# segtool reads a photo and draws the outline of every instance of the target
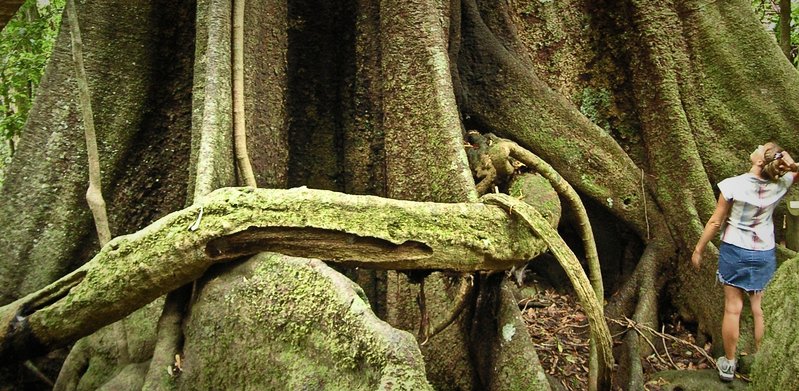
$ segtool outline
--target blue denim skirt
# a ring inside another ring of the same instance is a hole
[[[755,292],[762,291],[774,275],[776,268],[776,255],[775,248],[768,250],[752,250],[746,249],[730,244],[722,242],[719,248],[719,258],[717,275],[719,282],[740,288],[748,292]]]

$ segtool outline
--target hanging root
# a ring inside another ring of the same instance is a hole
[[[591,339],[595,342],[597,347],[596,355],[590,358],[598,362],[596,377],[597,381],[595,385],[591,384],[589,389],[610,389],[612,380],[611,378],[614,361],[611,349],[611,339],[607,324],[605,322],[602,306],[599,302],[578,260],[558,234],[535,209],[525,203],[503,194],[487,194],[480,199],[485,203],[499,205],[509,210],[513,214],[519,217],[527,224],[544,240],[563,268],[570,280],[581,304],[585,310],[588,317],[591,330]]]
[[[477,184],[478,191],[481,195],[486,193],[493,185],[506,180],[516,171],[511,161],[515,161],[530,168],[548,180],[556,192],[567,201],[577,217],[577,224],[583,244],[589,268],[591,284],[597,297],[604,298],[603,282],[601,276],[600,265],[593,234],[586,210],[579,196],[571,185],[550,165],[534,154],[510,140],[499,138],[490,133],[484,136],[474,132],[470,132],[470,141],[474,144],[470,152],[470,163],[476,175],[483,175],[482,180]]]
[[[424,345],[428,340],[443,331],[455,321],[464,309],[473,290],[474,284],[474,276],[470,274],[466,274],[460,279],[458,292],[455,299],[455,303],[449,315],[441,322],[433,327],[429,327],[429,319],[427,315],[423,314],[422,318],[427,321],[427,327],[424,331],[424,333],[420,327],[420,334],[419,339],[423,341],[419,345]]]
[[[484,194],[491,185],[505,180],[513,174],[515,170],[512,159],[534,170],[548,180],[550,184],[561,197],[566,200],[576,216],[577,224],[582,240],[589,268],[591,285],[597,298],[604,302],[604,290],[599,261],[593,234],[585,207],[576,192],[566,180],[551,166],[539,157],[510,140],[502,139],[490,134],[484,137],[471,131],[470,141],[475,142],[476,148],[471,152],[470,161],[476,175],[483,172],[485,176],[477,185],[477,189],[480,194]],[[593,358],[597,357],[595,341],[593,339],[590,346],[591,354],[589,383],[594,390],[597,384],[598,362]]]
[[[233,107],[235,160],[244,185],[252,187],[257,187],[256,181],[250,161],[247,148],[244,100],[244,24],[245,0],[234,0],[233,15],[233,29],[232,33],[233,39],[232,49],[233,67],[233,96],[232,103]]]
[[[146,377],[143,389],[152,390],[170,389],[172,377],[174,370],[180,370],[180,366],[175,364],[175,356],[179,358],[182,350],[184,336],[181,326],[191,297],[193,284],[189,283],[167,294],[161,315],[158,321],[155,347]],[[171,372],[165,371],[164,368],[174,368]]]
[[[419,308],[420,312],[420,322],[418,335],[417,339],[422,341],[420,345],[426,344],[428,340],[429,320],[429,315],[426,306],[426,302],[424,286],[424,278],[419,284],[419,292],[417,296],[417,304]]]
[[[82,339],[74,344],[67,357],[63,365],[53,388],[54,391],[71,390],[76,390],[79,382],[81,378],[86,371],[89,365],[90,354],[90,350],[86,339]]]
[[[512,158],[533,169],[548,180],[557,193],[567,201],[577,217],[577,222],[584,248],[589,268],[591,284],[598,299],[603,299],[604,291],[596,245],[586,210],[579,196],[574,189],[554,168],[539,157],[510,140],[501,139],[489,134],[488,136],[498,140],[492,144],[492,149],[498,152],[490,153],[495,165],[501,161],[503,164],[510,165],[508,157]]]
[[[79,100],[84,126],[88,159],[89,185],[86,194],[86,199],[93,216],[98,236],[100,247],[105,246],[112,238],[110,230],[105,201],[102,194],[102,183],[96,133],[93,120],[93,112],[91,104],[91,95],[88,84],[88,79],[83,60],[83,46],[77,12],[74,1],[69,0],[66,7],[70,30],[73,57],[76,73],[76,79],[78,86]],[[115,343],[119,352],[121,361],[126,364],[129,360],[129,351],[126,331],[123,323],[117,322],[113,327],[115,335]]]

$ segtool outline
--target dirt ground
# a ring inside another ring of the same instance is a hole
[[[548,374],[558,380],[566,390],[586,390],[588,377],[589,339],[588,321],[575,297],[547,289],[519,301],[519,305],[542,364]],[[645,375],[648,380],[645,386],[647,390],[656,391],[662,388],[657,380],[649,380],[649,376],[662,370],[698,370],[716,367],[710,355],[710,346],[696,346],[693,333],[684,326],[679,319],[674,318],[664,324],[661,330],[650,330],[627,319],[608,319],[608,323],[623,326],[623,331],[613,336],[614,345],[619,345],[625,333],[632,332],[640,332],[649,337],[647,339],[656,352],[647,357],[643,363]]]

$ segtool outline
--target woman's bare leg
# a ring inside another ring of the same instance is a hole
[[[755,351],[759,350],[760,344],[764,334],[764,319],[762,310],[761,306],[763,291],[758,291],[760,292],[753,293],[749,295],[750,303],[753,316],[754,324],[754,329]]]
[[[742,289],[728,285],[724,285],[725,307],[722,325],[722,333],[724,349],[726,358],[730,360],[734,360],[740,332],[739,327],[739,322],[743,304],[744,291]]]

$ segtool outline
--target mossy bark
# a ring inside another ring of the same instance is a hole
[[[344,132],[343,136],[345,169],[344,174],[344,191],[353,194],[366,194],[386,196],[385,130],[383,120],[383,106],[382,83],[383,77],[380,26],[380,5],[378,0],[359,1],[354,28],[354,63],[355,71],[351,78],[352,101],[349,115],[343,115]]]
[[[706,369],[704,370],[683,371],[677,370],[671,370],[654,373],[651,377],[652,381],[657,383],[662,390],[667,391],[692,390],[719,391],[739,390],[742,391],[751,389],[746,381],[737,378],[730,383],[720,382],[718,376],[718,371],[714,369]]]
[[[199,0],[198,4],[196,46],[193,92],[192,142],[191,181],[189,187],[190,199],[198,199],[216,189],[235,185],[232,130],[232,80],[231,57],[231,5],[229,1],[213,0]]]
[[[317,0],[293,0],[287,2],[287,63],[288,67],[286,101],[288,109],[288,129],[289,187],[303,186],[338,191],[343,191],[345,184],[345,149],[347,116],[351,114],[352,100],[352,90],[349,84],[355,72],[354,43],[354,30],[356,14],[356,2],[352,0],[331,1]]]
[[[382,70],[385,79],[383,83],[383,124],[386,129],[386,162],[389,197],[422,201],[449,202],[475,201],[477,197],[463,146],[463,132],[453,90],[448,52],[450,3],[438,0],[417,1],[381,1],[381,50]]]
[[[153,9],[163,9],[163,16],[183,12],[179,5],[160,5],[148,3],[104,2],[79,6],[81,24],[88,27],[83,36],[89,87],[98,93],[93,99],[100,152],[102,156],[101,169],[106,177],[106,197],[114,232],[131,232],[184,202],[181,195],[175,196],[174,189],[186,186],[183,172],[154,172],[154,167],[180,166],[181,154],[188,154],[187,139],[174,133],[177,127],[186,126],[185,117],[179,106],[187,96],[176,91],[162,92],[153,87],[168,77],[176,77],[175,84],[184,76],[177,73],[186,51],[179,49],[172,69],[154,61],[175,44],[176,36],[165,42],[159,40],[159,27],[163,21]],[[0,220],[3,262],[0,266],[0,302],[6,303],[49,283],[88,260],[97,246],[84,196],[88,174],[85,167],[85,145],[79,130],[76,87],[70,50],[68,29],[63,28],[57,40],[53,54],[26,126],[26,137],[21,141],[3,187]],[[132,170],[151,174],[149,188],[143,186],[141,178],[135,180]],[[155,150],[146,144],[155,140],[167,141],[169,146]],[[128,154],[140,154],[142,161],[127,162]],[[156,100],[164,104],[150,111],[144,108]],[[101,16],[115,14],[125,25]],[[150,205],[146,210],[136,204]],[[23,238],[36,238],[35,242]]]
[[[92,97],[106,201],[113,232],[124,233],[135,231],[184,204],[187,178],[186,164],[188,160],[191,95],[191,70],[193,58],[193,4],[186,2],[107,2],[78,3],[89,88],[96,93]],[[85,163],[85,143],[81,135],[73,61],[70,52],[68,21],[63,17],[63,25],[25,128],[26,137],[22,140],[2,191],[2,210],[3,254],[0,301],[6,303],[44,286],[90,259],[99,249],[83,194],[88,176]],[[27,241],[22,237],[36,237],[34,242]],[[46,374],[55,380],[57,372]]]
[[[764,295],[763,302],[763,308],[765,320],[767,326],[760,349],[756,355],[752,371],[752,390],[771,390],[796,388],[796,374],[799,369],[799,336],[796,332],[795,321],[799,315],[799,295],[796,289],[796,282],[799,277],[799,258],[794,258],[783,263],[778,270],[773,281],[769,285]]]
[[[658,204],[665,210],[670,229],[681,248],[692,249],[705,221],[713,211],[715,183],[726,177],[746,172],[749,152],[768,139],[774,139],[790,151],[797,148],[786,130],[795,126],[789,118],[796,113],[795,90],[787,91],[786,86],[799,86],[796,71],[778,59],[779,49],[769,39],[743,1],[708,5],[700,2],[677,3],[664,7],[662,3],[632,2],[632,25],[645,40],[630,41],[632,76],[638,94],[637,105],[651,171],[657,180]],[[710,251],[699,276],[682,256],[677,264],[678,283],[674,285],[675,303],[686,317],[698,321],[700,330],[720,342],[720,326],[723,298],[720,290],[707,291],[707,286],[715,280],[716,251]],[[763,98],[775,94],[786,98],[778,101]],[[748,328],[743,330],[744,341],[751,341]],[[675,170],[675,161],[680,166],[691,169]],[[782,212],[778,211],[774,217],[779,223]]]
[[[308,389],[353,390],[432,390],[426,379],[421,354],[412,335],[393,328],[373,315],[359,287],[320,261],[288,257],[277,254],[263,253],[244,262],[216,268],[200,281],[201,286],[214,279],[215,286],[203,286],[186,324],[187,344],[183,371],[177,382],[177,389]]]
[[[288,50],[287,13],[287,5],[285,1],[265,0],[247,0],[245,13],[244,60],[245,115],[247,126],[247,144],[256,180],[259,186],[269,188],[286,188],[288,183],[289,139],[289,118],[287,105],[288,83],[287,54]]]
[[[54,390],[95,390],[104,387],[112,389],[116,386],[128,389],[141,389],[153,354],[155,335],[155,324],[164,301],[159,299],[150,303],[124,319],[98,330],[90,336],[75,343],[65,362],[54,388]],[[119,324],[123,324],[128,336],[129,354],[124,361],[116,347],[118,335],[115,329]]]
[[[387,197],[423,201],[450,202],[474,201],[477,197],[462,145],[463,135],[452,85],[448,47],[449,37],[450,3],[441,0],[403,1],[382,0],[380,4],[380,57],[383,76],[382,89],[383,124],[386,130],[385,139]],[[449,327],[421,347],[427,363],[428,378],[437,389],[472,389],[480,385],[470,359],[469,347],[467,343],[470,314],[467,310]],[[432,325],[442,322],[456,302],[457,288],[442,275],[436,274],[426,278],[425,303],[427,314],[420,314],[416,301],[420,291],[401,276],[390,272],[387,290],[387,318],[391,324],[405,330],[418,330],[422,317],[428,316]]]

